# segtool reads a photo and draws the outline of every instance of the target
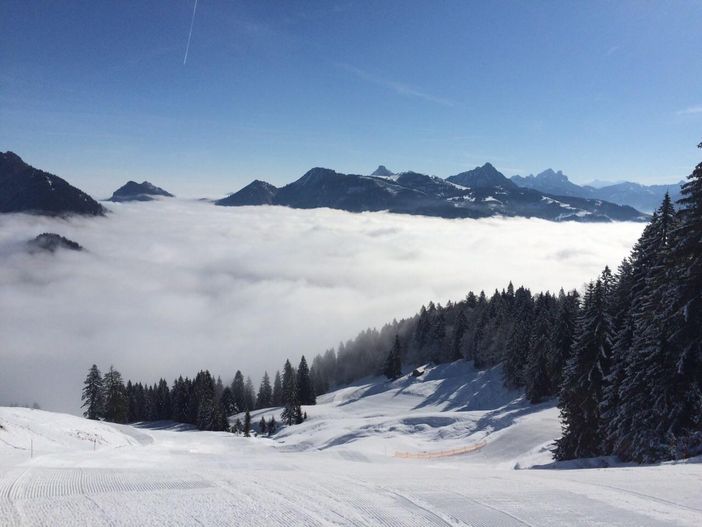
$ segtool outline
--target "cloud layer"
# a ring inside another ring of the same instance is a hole
[[[0,216],[0,325],[0,404],[38,401],[44,409],[79,412],[81,383],[86,370],[93,362],[106,369],[112,363],[128,378],[151,382],[208,368],[228,382],[237,368],[252,375],[256,383],[263,370],[276,370],[287,356],[296,361],[303,352],[309,357],[357,334],[360,330],[415,313],[424,302],[459,300],[470,290],[503,288],[509,280],[536,289],[579,288],[607,264],[616,267],[642,231],[643,224],[577,224],[518,219],[450,220],[379,213],[355,214],[329,210],[296,210],[279,207],[224,208],[201,202],[172,199],[158,202],[114,205],[108,218],[67,220],[17,215]],[[87,251],[28,255],[22,246],[26,240],[46,231],[56,232],[82,244]]]

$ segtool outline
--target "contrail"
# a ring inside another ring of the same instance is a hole
[[[190,43],[192,35],[193,28],[195,15],[197,6],[198,4],[198,0],[195,0],[192,17],[190,29],[188,38],[185,53],[184,60],[183,64],[186,65],[189,49]]]

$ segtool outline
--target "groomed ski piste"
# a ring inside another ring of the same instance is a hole
[[[500,368],[480,372],[464,362],[427,368],[421,377],[405,376],[391,383],[377,377],[319,397],[317,406],[303,407],[309,417],[303,424],[281,429],[273,438],[238,436],[223,432],[203,432],[169,422],[130,426],[91,421],[70,415],[20,408],[0,407],[0,525],[140,525],[173,525],[304,526],[327,525],[385,526],[455,526],[702,525],[702,465],[698,459],[652,466],[617,465],[610,459],[599,459],[553,464],[549,450],[560,429],[554,402],[533,406],[524,401],[520,393],[503,389]],[[252,422],[275,415],[279,421],[280,408],[253,412]]]

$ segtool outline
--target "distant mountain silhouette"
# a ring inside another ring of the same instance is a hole
[[[52,252],[52,253],[59,249],[64,249],[76,251],[80,251],[84,249],[80,244],[55,233],[43,233],[30,240],[27,242],[30,252],[45,251]]]
[[[674,201],[680,198],[680,187],[682,183],[666,185],[646,185],[630,182],[623,182],[597,187],[585,185],[581,186],[572,182],[561,171],[555,172],[550,168],[538,174],[524,177],[520,176],[512,176],[511,180],[521,187],[533,189],[550,194],[603,200],[622,205],[627,205],[646,212],[651,212],[659,206],[666,192],[669,192]]]
[[[473,188],[492,188],[496,187],[511,188],[515,186],[512,182],[501,173],[490,163],[486,163],[482,166],[453,176],[448,177],[447,180],[453,183],[463,186]]]
[[[86,193],[72,186],[63,179],[57,176],[33,167],[24,162],[18,155],[8,151],[0,154],[0,213],[21,212],[49,215],[79,214],[86,215],[102,215],[105,210],[102,206]]]
[[[173,197],[173,195],[161,188],[154,185],[147,181],[140,183],[129,181],[127,183],[115,191],[109,201],[117,202],[136,201],[149,201],[153,200],[155,196]]]
[[[383,165],[379,165],[377,169],[371,174],[372,176],[385,177],[389,177],[394,175],[394,173],[389,170]]]
[[[256,180],[251,183],[236,193],[230,195],[214,202],[215,204],[225,206],[267,205],[272,204],[278,190],[275,186],[263,181]]]
[[[385,211],[451,218],[479,218],[499,215],[542,218],[557,221],[573,220],[578,221],[643,221],[648,217],[631,207],[613,204],[606,201],[549,195],[533,189],[520,188],[487,162],[481,167],[444,179],[413,172],[407,172],[390,176],[368,176],[339,173],[327,168],[313,168],[296,181],[280,188],[262,181],[255,181],[237,192],[215,202],[218,206],[232,206],[273,204],[305,209],[324,207],[354,212],[371,211]]]

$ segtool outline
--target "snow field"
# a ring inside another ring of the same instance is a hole
[[[617,525],[621,526],[702,525],[702,464],[692,462],[643,467],[624,466],[606,469],[523,469],[550,463],[549,445],[559,432],[558,411],[551,403],[531,407],[517,393],[502,389],[500,369],[479,372],[462,363],[431,368],[419,379],[404,377],[392,383],[375,378],[320,397],[317,406],[304,408],[310,417],[304,424],[280,430],[274,438],[245,438],[222,432],[201,432],[169,422],[130,427],[89,421],[73,416],[19,408],[0,409],[0,526],[124,525],[373,526],[554,526]],[[399,459],[392,456],[397,451],[423,452],[461,447],[485,440],[485,447],[469,454],[436,459]],[[253,411],[252,422],[257,423],[261,415],[279,417],[280,409]],[[30,439],[36,447],[33,459],[23,447]]]

